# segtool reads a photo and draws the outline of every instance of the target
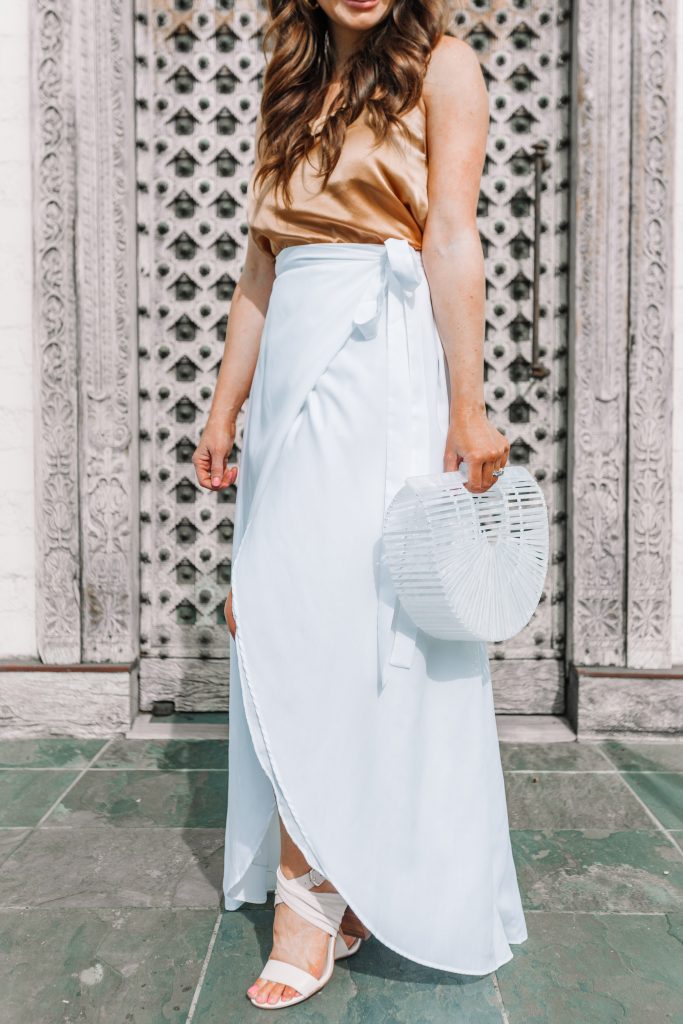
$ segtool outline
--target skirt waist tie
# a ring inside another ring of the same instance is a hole
[[[354,328],[364,340],[376,337],[383,306],[386,302],[387,386],[387,439],[384,511],[407,478],[423,470],[429,459],[430,432],[428,419],[429,407],[425,384],[423,331],[416,305],[416,290],[424,276],[421,258],[405,239],[388,238],[384,241],[385,257],[382,285],[378,295],[375,286],[361,298],[354,317]],[[390,577],[382,547],[379,560],[378,613],[378,642],[381,688],[393,677],[412,666],[418,629],[401,605]]]

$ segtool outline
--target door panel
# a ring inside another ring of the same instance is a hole
[[[246,235],[245,194],[253,159],[253,135],[263,68],[260,43],[266,10],[255,0],[138,0],[136,10],[136,82],[138,150],[141,581],[141,708],[148,711],[155,699],[173,699],[178,710],[219,710],[227,707],[228,647],[223,605],[230,581],[235,491],[214,495],[198,488],[190,460],[206,418],[220,361],[232,293],[240,272]],[[562,710],[564,621],[565,481],[569,67],[568,3],[531,0],[471,0],[453,13],[452,32],[468,41],[480,55],[491,98],[491,131],[479,211],[487,278],[486,394],[490,417],[512,439],[511,461],[527,465],[544,488],[552,519],[552,561],[543,600],[529,627],[510,643],[491,646],[498,709],[540,713]],[[540,361],[551,371],[547,377],[533,376],[531,362],[535,307]],[[540,236],[540,256],[534,289],[535,234]],[[546,157],[534,157],[534,143],[548,145]],[[539,204],[535,202],[537,172],[543,181]]]

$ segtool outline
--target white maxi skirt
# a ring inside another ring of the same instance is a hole
[[[484,643],[436,640],[416,630],[398,604],[382,556],[382,523],[386,506],[409,474],[441,472],[448,424],[448,394],[445,362],[420,254],[404,240],[388,238],[384,243],[315,243],[290,246],[280,252],[246,416],[236,510],[232,586],[237,641],[231,638],[229,780],[224,879],[225,910],[265,901],[274,886],[279,853],[278,810],[289,833],[311,865],[329,879],[380,942],[415,962],[454,973],[485,975],[513,957],[510,945],[527,937],[511,846],[488,660]]]

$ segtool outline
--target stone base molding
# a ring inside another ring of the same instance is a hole
[[[83,664],[49,665],[27,661],[0,664],[0,739],[56,737],[104,737],[129,730],[137,710],[137,664]]]
[[[683,666],[676,666],[670,670],[655,670],[643,671],[612,667],[593,667],[571,666],[567,694],[567,716],[579,739],[606,737],[648,736],[665,738],[683,734]]]

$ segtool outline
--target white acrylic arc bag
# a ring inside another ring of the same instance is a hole
[[[519,632],[530,620],[540,600],[548,565],[549,532],[547,507],[539,484],[523,466],[508,466],[492,486],[483,494],[473,494],[465,488],[467,466],[456,471],[408,478],[386,510],[384,525],[384,547],[388,569],[402,606],[419,629],[439,639],[501,642]]]

